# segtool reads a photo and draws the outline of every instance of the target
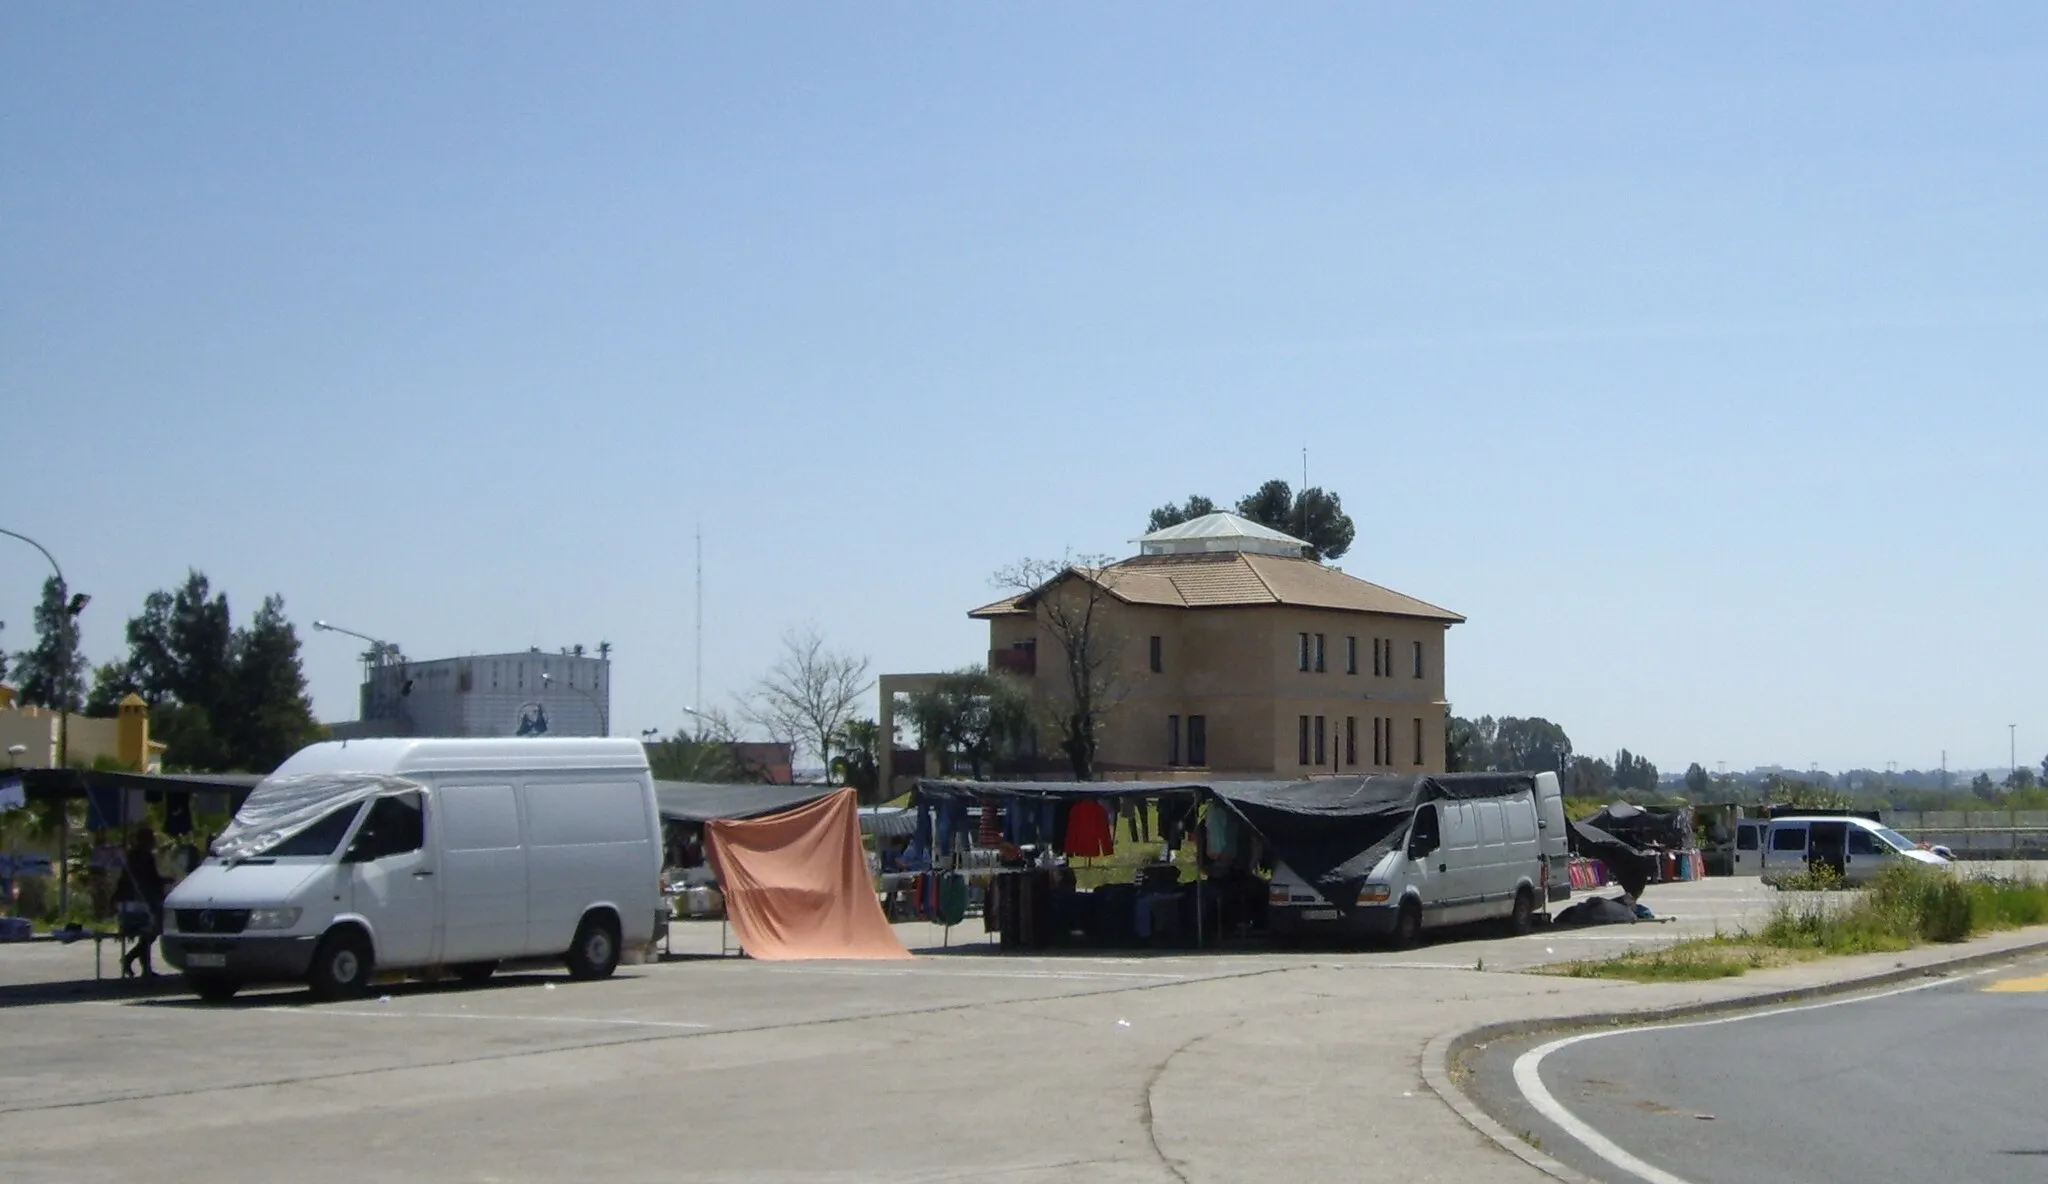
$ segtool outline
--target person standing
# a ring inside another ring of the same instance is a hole
[[[153,946],[160,929],[166,894],[164,879],[157,865],[155,835],[146,825],[136,831],[125,853],[124,874],[117,894],[122,935],[135,939],[135,944],[121,956],[122,978],[135,977],[134,965],[139,961],[143,979],[154,977]]]

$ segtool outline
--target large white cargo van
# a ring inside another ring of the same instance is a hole
[[[375,971],[438,967],[479,982],[506,960],[559,958],[577,978],[611,975],[624,949],[650,947],[665,921],[660,899],[661,829],[644,748],[630,739],[503,739],[381,739],[317,744],[300,751],[254,789],[209,858],[171,893],[166,903],[165,955],[201,997],[224,1000],[245,984],[303,980],[323,999],[362,992]]]
[[[1369,873],[1351,910],[1340,909],[1283,863],[1276,865],[1270,887],[1268,918],[1272,931],[1282,938],[1318,935],[1391,939],[1397,945],[1412,944],[1423,929],[1499,918],[1514,932],[1526,932],[1550,902],[1570,899],[1568,838],[1558,775],[1546,772],[1534,775],[1532,788],[1495,796],[1466,799],[1439,798],[1416,805],[1402,840]]]

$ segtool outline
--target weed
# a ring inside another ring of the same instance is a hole
[[[1739,976],[1752,967],[1750,957],[1732,955],[1722,946],[1710,940],[1681,943],[1652,951],[1634,951],[1607,959],[1578,961],[1566,964],[1561,971],[1569,977],[1620,979],[1642,982],[1702,981]]]

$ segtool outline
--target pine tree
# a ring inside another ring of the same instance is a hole
[[[225,734],[234,765],[247,771],[270,772],[296,751],[321,736],[308,695],[300,657],[300,643],[293,626],[284,616],[282,596],[267,597],[250,625],[235,632],[233,647],[232,692],[225,706],[226,728],[217,710],[214,727]]]
[[[38,638],[35,648],[15,654],[14,665],[21,701],[26,704],[75,712],[83,709],[87,661],[79,650],[76,614],[84,607],[84,598],[71,598],[63,581],[54,575],[45,580],[42,600],[33,614]]]

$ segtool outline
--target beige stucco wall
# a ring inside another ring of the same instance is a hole
[[[88,767],[102,761],[113,761],[144,772],[155,770],[162,746],[148,739],[148,711],[139,698],[130,694],[121,706],[122,719],[104,719],[71,714],[63,718],[63,749],[70,765]],[[0,754],[18,743],[26,750],[9,762],[20,768],[53,768],[58,764],[60,718],[58,713],[35,707],[13,707],[13,689],[0,687],[0,737]]]
[[[1206,716],[1208,769],[1215,772],[1291,775],[1338,771],[1442,771],[1445,721],[1444,624],[1372,614],[1276,607],[1185,609],[1108,602],[1098,607],[1106,626],[1119,639],[1118,698],[1106,717],[1097,760],[1105,770],[1162,768],[1169,761],[1169,715],[1182,720],[1182,760],[1186,761],[1185,722],[1189,715]],[[990,620],[990,648],[1004,650],[1023,637],[1038,638],[1038,663],[1032,686],[1047,719],[1064,695],[1058,640],[1028,617],[1003,617]],[[1325,718],[1326,744],[1323,764],[1305,769],[1298,760],[1298,722],[1301,715]],[[1302,632],[1324,635],[1324,671],[1300,671],[1297,640]],[[1373,765],[1371,719],[1393,719],[1394,761]],[[1393,673],[1373,676],[1371,639],[1392,641]],[[1342,762],[1345,718],[1358,719],[1357,762]],[[1347,673],[1346,638],[1357,637],[1358,673]],[[1423,763],[1414,763],[1413,735],[1416,720],[1423,721]],[[1150,670],[1150,642],[1153,635],[1161,638],[1162,671]],[[1423,678],[1413,678],[1413,646],[1423,643]],[[1049,733],[1040,750],[1057,753],[1057,741]]]

